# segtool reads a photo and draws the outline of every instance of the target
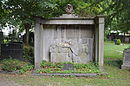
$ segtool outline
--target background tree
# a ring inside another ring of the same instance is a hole
[[[67,4],[71,4],[73,5],[75,9],[75,13],[80,14],[80,16],[85,16],[89,14],[91,14],[97,11],[96,7],[94,7],[91,9],[89,9],[89,7],[91,4],[91,2],[86,2],[83,0],[71,0],[73,1],[67,0],[3,0],[1,3],[3,12],[2,13],[6,12],[7,15],[3,16],[1,13],[1,16],[5,19],[1,19],[3,20],[7,23],[15,26],[19,25],[21,28],[26,30],[26,43],[28,46],[29,35],[29,31],[33,26],[34,22],[34,18],[32,17],[37,16],[41,16],[45,18],[53,17],[58,16],[64,13],[65,13],[64,8]],[[88,7],[89,11],[85,9]]]
[[[130,14],[129,16],[130,12],[130,3],[129,5],[130,1],[130,0],[103,0],[105,1],[102,0],[101,2],[105,3],[101,5],[104,9],[101,13],[102,13],[106,15],[106,27],[108,27],[112,29],[113,30],[119,30],[123,32],[124,32],[128,31],[129,27],[129,22]]]
[[[21,27],[20,30],[21,32],[24,28],[26,31],[26,44],[28,44],[29,30],[32,28],[35,21],[34,18],[34,16],[40,16],[44,18],[46,18],[58,16],[63,15],[61,14],[65,13],[64,8],[67,4],[72,4],[74,7],[74,13],[78,14],[80,16],[84,17],[89,16],[93,16],[103,14],[106,16],[106,24],[105,24],[107,29],[109,28],[112,30],[119,30],[126,33],[129,28],[130,8],[130,4],[129,6],[130,1],[128,0],[96,0],[98,1],[92,0],[1,0],[0,3],[0,24],[2,24],[3,25],[7,23],[15,26],[19,25]]]
[[[24,29],[26,30],[26,43],[28,46],[29,35],[29,31],[32,27],[34,23],[34,18],[32,17],[37,16],[49,17],[49,15],[46,15],[53,10],[53,6],[55,5],[50,5],[52,4],[44,0],[7,0],[5,1],[3,0],[3,9],[9,12],[7,16],[6,14],[6,23],[16,26],[18,25]]]

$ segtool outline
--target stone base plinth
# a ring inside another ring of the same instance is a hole
[[[130,65],[122,65],[121,67],[122,69],[126,69],[130,70]]]

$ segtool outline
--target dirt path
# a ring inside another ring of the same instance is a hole
[[[8,80],[8,77],[7,79],[6,74],[4,74],[0,73],[0,86],[28,86],[26,85],[21,85],[12,80]]]
[[[11,81],[3,79],[0,78],[0,86],[22,86],[20,85],[19,85],[13,81]]]

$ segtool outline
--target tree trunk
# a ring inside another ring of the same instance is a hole
[[[123,41],[125,44],[125,31],[124,33]]]
[[[29,45],[29,30],[31,27],[31,25],[29,24],[24,24],[25,30],[26,31],[25,36],[25,45]]]

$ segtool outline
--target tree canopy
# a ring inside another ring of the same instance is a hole
[[[34,16],[40,16],[46,18],[58,16],[63,15],[61,14],[65,13],[64,8],[67,4],[72,4],[74,7],[74,13],[78,14],[77,15],[86,17],[86,16],[105,15],[106,17],[106,25],[105,23],[106,28],[110,28],[113,30],[120,30],[123,32],[127,32],[130,26],[129,27],[130,19],[129,21],[130,15],[130,0],[92,0],[1,0],[0,3],[0,23],[1,25],[5,25],[7,23],[16,26],[18,25],[22,27],[22,29],[26,29],[27,32],[25,33],[28,33],[29,29],[32,28],[32,27],[34,23]]]

